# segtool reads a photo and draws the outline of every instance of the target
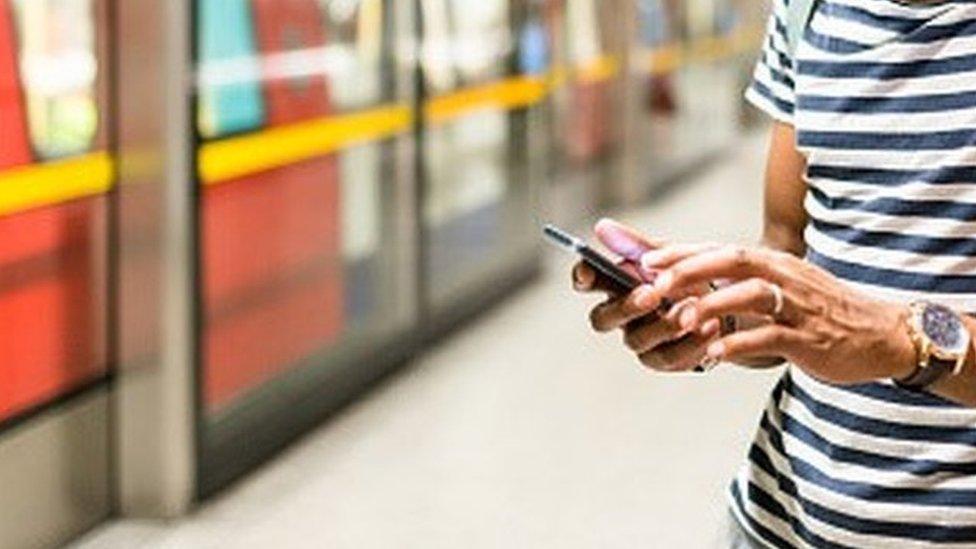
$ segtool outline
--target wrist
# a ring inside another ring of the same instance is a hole
[[[891,345],[890,358],[886,365],[890,371],[883,377],[896,380],[903,380],[909,378],[918,369],[918,351],[916,343],[913,339],[909,328],[909,324],[912,313],[909,307],[902,305],[890,305],[888,313],[889,335],[887,339]]]

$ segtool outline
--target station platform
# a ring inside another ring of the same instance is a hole
[[[569,258],[552,251],[544,278],[451,338],[310,433],[276,459],[181,520],[168,523],[121,520],[108,523],[72,545],[73,549],[275,547],[446,547],[709,547],[725,517],[725,490],[744,453],[777,372],[750,372],[723,367],[707,375],[656,376],[640,368],[615,337],[590,334],[585,317],[590,302],[571,294],[568,281]],[[744,137],[719,161],[644,208],[620,212],[619,217],[651,232],[676,238],[755,242],[761,222],[761,178],[766,135],[762,131]]]

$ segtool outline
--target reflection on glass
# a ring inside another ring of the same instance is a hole
[[[531,9],[521,29],[519,39],[519,69],[520,73],[528,75],[543,76],[550,68],[550,39],[543,21],[542,14],[536,9]],[[538,8],[539,2],[532,2],[533,7]]]
[[[335,61],[329,64],[333,98],[338,109],[345,110],[374,105],[379,101],[381,95],[384,16],[382,0],[318,0],[325,17],[330,44],[328,49],[330,58]]]
[[[391,212],[391,179],[383,174],[388,144],[370,143],[210,185],[202,193],[201,243],[204,305],[204,400],[208,411],[220,418],[265,389],[274,391],[288,374],[315,370],[306,368],[341,350],[346,342],[402,326],[397,288],[396,221]],[[383,0],[199,0],[201,43],[198,76],[201,128],[205,137],[217,137],[244,130],[258,131],[274,126],[286,129],[383,103],[385,14]],[[228,12],[239,24],[228,25]]]
[[[0,423],[103,377],[107,368],[106,333],[107,301],[107,197],[100,196],[0,215],[0,385]],[[93,2],[82,0],[19,0],[13,3],[0,2],[0,132],[0,170],[32,161],[31,146],[40,160],[87,151],[96,132],[95,75],[99,69],[94,54],[95,32],[103,33],[93,19]]]
[[[91,148],[98,126],[95,85],[97,70],[95,55],[94,7],[92,0],[14,0],[20,49],[20,71],[26,97],[28,122],[32,144],[39,158],[56,158],[85,152]]]
[[[599,20],[595,0],[567,0],[567,23],[569,31],[567,35],[569,39],[567,52],[568,60],[572,65],[578,67],[592,62],[601,56],[602,50],[599,32]]]
[[[271,125],[280,125],[326,115],[332,110],[324,73],[316,69],[317,62],[309,58],[312,70],[304,71],[305,55],[320,56],[325,45],[324,26],[316,0],[253,0],[258,43],[265,69],[278,74],[262,74],[262,85],[267,104],[267,122]]]
[[[487,279],[512,266],[512,259],[523,252],[522,237],[528,231],[530,199],[526,184],[521,177],[521,165],[512,149],[514,113],[482,107],[446,121],[431,121],[426,130],[424,148],[427,178],[427,190],[423,213],[428,230],[428,262],[425,273],[434,307],[446,306],[453,300],[485,283]],[[429,95],[436,98],[466,86],[476,86],[498,81],[511,73],[516,57],[515,39],[519,34],[512,31],[509,1],[424,0],[422,4],[424,21],[423,60]],[[529,51],[529,61],[538,67],[544,63],[545,45],[536,43],[536,51]]]
[[[255,60],[256,51],[250,2],[246,0],[198,0],[198,33],[200,73],[198,124],[200,133],[205,137],[216,137],[259,127],[264,122],[264,107],[258,84],[259,76],[259,67]]]
[[[4,135],[0,142],[0,169],[28,163],[32,159],[28,137],[25,108],[18,69],[16,45],[16,32],[7,3],[0,3],[0,128],[3,128]]]
[[[389,322],[391,304],[383,297],[384,272],[395,272],[389,253],[384,253],[383,184],[383,161],[386,144],[374,143],[359,146],[339,154],[342,250],[346,268],[346,310],[351,327],[381,326]],[[330,39],[329,50],[335,61],[330,81],[335,107],[338,111],[348,111],[376,106],[383,101],[383,45],[384,13],[382,0],[319,0]]]

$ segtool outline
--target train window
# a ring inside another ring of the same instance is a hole
[[[401,255],[396,252],[397,193],[389,142],[369,139],[318,154],[300,154],[293,159],[206,183],[201,198],[201,251],[204,310],[203,334],[204,404],[214,418],[227,417],[261,394],[281,389],[277,383],[341,354],[349,342],[404,325],[396,282]],[[287,155],[327,132],[341,132],[328,124],[384,104],[389,95],[383,84],[393,78],[383,72],[389,64],[385,1],[381,0],[200,0],[198,14],[202,38],[198,54],[201,132],[231,151],[249,138],[261,139],[265,150]],[[302,132],[302,139],[288,138],[292,131]],[[286,133],[266,131],[273,126]]]
[[[0,4],[0,125],[4,132],[4,137],[0,142],[0,170],[30,162],[31,154],[26,119],[26,109],[24,104],[18,69],[16,32],[11,15],[5,4]]]
[[[422,10],[424,34],[421,53],[425,79],[431,93],[443,92],[455,88],[457,84],[457,75],[455,71],[449,12],[449,4],[443,0],[420,0]]]
[[[0,329],[4,342],[0,347],[0,423],[104,378],[107,368],[107,265],[108,250],[107,195],[95,193],[67,201],[54,199],[26,204],[0,202]],[[100,112],[105,113],[104,94],[97,94],[97,76],[105,72],[106,57],[96,55],[96,44],[105,40],[104,3],[94,0],[21,0],[0,3],[0,125],[5,133],[0,141],[0,185],[45,185],[46,160],[78,155],[96,146]],[[82,156],[60,167],[79,180],[92,180],[92,187],[105,188],[110,182],[97,173],[100,160],[92,156]],[[18,165],[17,172],[3,171]]]
[[[328,60],[329,78],[333,100],[338,110],[349,110],[374,105],[382,99],[383,37],[385,14],[382,0],[319,0],[326,24],[329,41],[325,54]]]
[[[421,0],[422,12],[424,19],[424,40],[422,54],[427,82],[432,93],[444,92],[455,88],[459,82],[471,84],[492,80],[505,75],[508,56],[512,53],[514,40],[510,28],[508,3],[500,1],[440,0]]]
[[[21,79],[24,86],[30,137],[35,152],[41,158],[57,158],[86,152],[92,147],[98,125],[96,98],[95,20],[93,2],[89,0],[15,0],[13,4],[16,17],[20,49],[19,58]]]
[[[504,76],[507,71],[506,63],[514,45],[514,37],[510,29],[509,11],[508,2],[490,1],[451,0],[450,7],[453,15],[454,41],[454,53],[458,70],[466,82],[480,82]]]
[[[198,18],[198,116],[198,127],[202,137],[213,138],[257,128],[264,123],[264,105],[259,85],[260,69],[254,36],[253,17],[250,2],[239,0],[199,0],[197,4]]]
[[[566,33],[569,40],[567,52],[568,61],[576,67],[593,61],[601,55],[603,50],[601,43],[599,20],[595,0],[567,0],[567,25],[571,32]]]
[[[426,167],[424,221],[427,228],[425,277],[432,314],[449,310],[483,290],[488,279],[510,276],[520,263],[525,266],[523,239],[530,219],[531,198],[529,188],[521,178],[525,168],[512,134],[521,122],[520,113],[502,106],[519,61],[516,45],[523,22],[514,20],[512,3],[506,0],[481,1],[465,0],[423,0],[424,27],[423,48],[429,105],[423,153]],[[455,110],[439,117],[437,107],[447,104]]]

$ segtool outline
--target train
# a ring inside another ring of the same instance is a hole
[[[610,208],[633,206],[654,198],[730,146],[747,120],[739,99],[763,35],[766,13],[757,3],[732,0],[201,0],[151,6],[100,0],[0,0],[0,463],[0,539],[2,548],[61,544],[113,515],[177,516],[241,478],[371,386],[536,277],[542,267],[539,230],[545,220],[574,225]]]

